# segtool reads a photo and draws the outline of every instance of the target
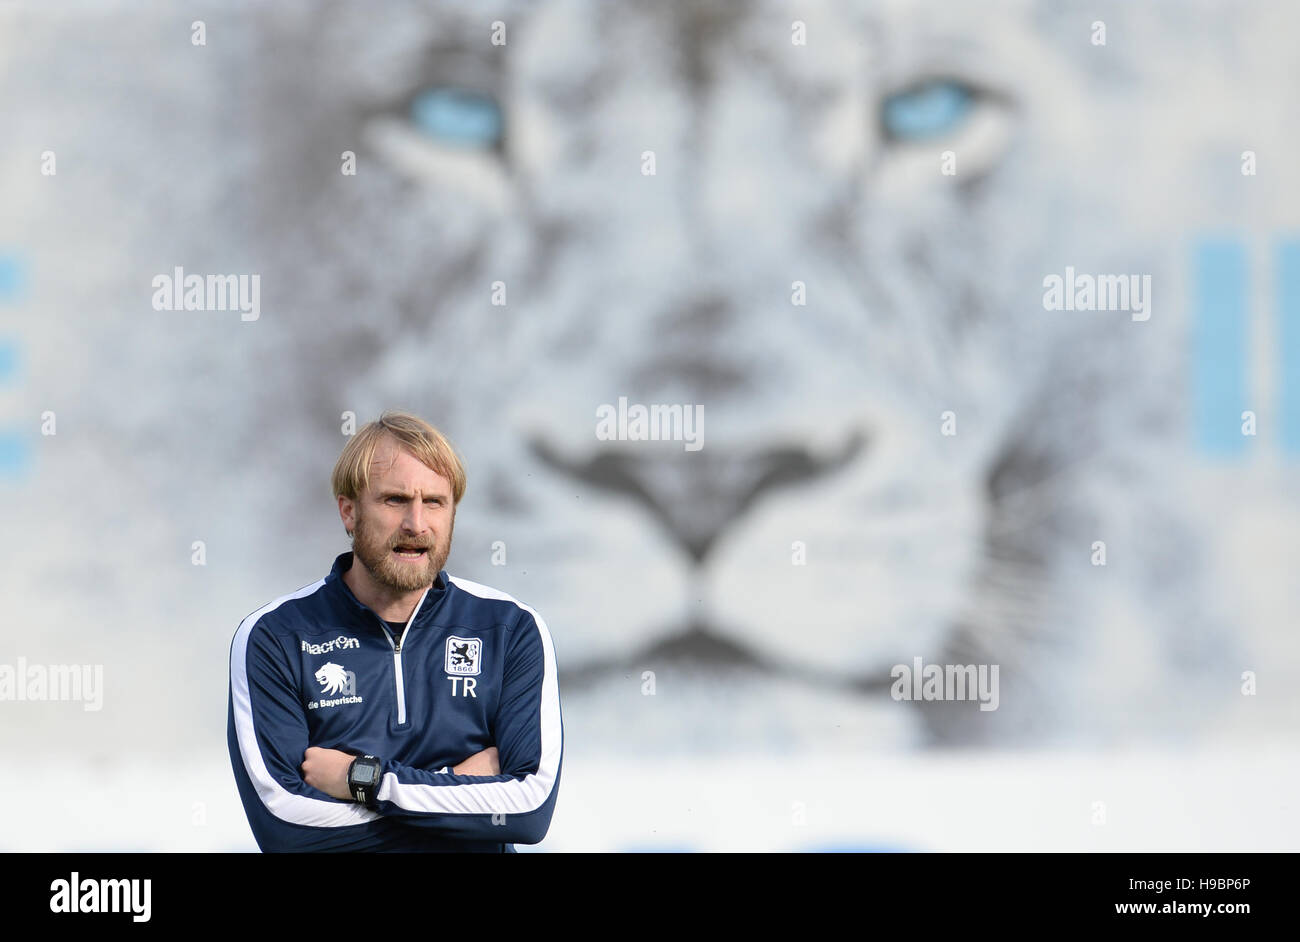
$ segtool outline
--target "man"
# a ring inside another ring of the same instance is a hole
[[[228,744],[237,785],[254,835],[262,851],[514,851],[512,843],[538,843],[549,827],[560,779],[562,728],[554,651],[547,627],[537,612],[502,592],[445,574],[457,506],[466,489],[465,471],[450,444],[436,429],[414,415],[390,412],[363,427],[346,445],[333,470],[333,489],[354,550],[338,556],[328,576],[266,605],[242,620],[231,646]]]

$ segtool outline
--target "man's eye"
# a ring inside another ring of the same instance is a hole
[[[409,111],[410,123],[421,133],[437,143],[467,149],[492,150],[500,144],[503,134],[503,121],[501,109],[495,98],[485,94],[452,87],[436,86],[420,92],[412,100]]]
[[[880,116],[885,135],[895,141],[914,142],[951,134],[969,118],[979,93],[965,83],[952,79],[930,79],[887,96],[882,102]]]

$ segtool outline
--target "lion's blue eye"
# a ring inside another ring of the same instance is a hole
[[[884,128],[889,137],[897,140],[916,141],[940,136],[951,132],[966,120],[973,106],[975,97],[969,86],[955,80],[932,80],[888,96],[882,104],[881,117]]]
[[[455,88],[436,87],[423,91],[415,97],[410,106],[410,121],[424,134],[440,143],[459,147],[489,149],[495,147],[501,139],[503,122],[500,107],[492,97]]]

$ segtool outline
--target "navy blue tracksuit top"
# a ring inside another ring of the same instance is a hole
[[[555,654],[547,626],[535,610],[496,590],[442,572],[417,605],[400,639],[395,640],[384,620],[356,598],[341,577],[352,565],[352,552],[339,555],[327,577],[253,611],[239,626],[230,649],[228,744],[236,782],[254,836],[262,851],[514,851],[513,843],[539,843],[548,831],[558,790],[562,755],[562,725]],[[378,756],[384,764],[374,808],[330,796],[304,783],[300,767],[308,745]],[[456,775],[450,768],[490,745],[499,750],[500,776]]]

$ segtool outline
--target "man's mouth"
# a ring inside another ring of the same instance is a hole
[[[398,546],[393,549],[395,554],[404,559],[413,560],[423,559],[427,554],[428,547],[404,546]]]

